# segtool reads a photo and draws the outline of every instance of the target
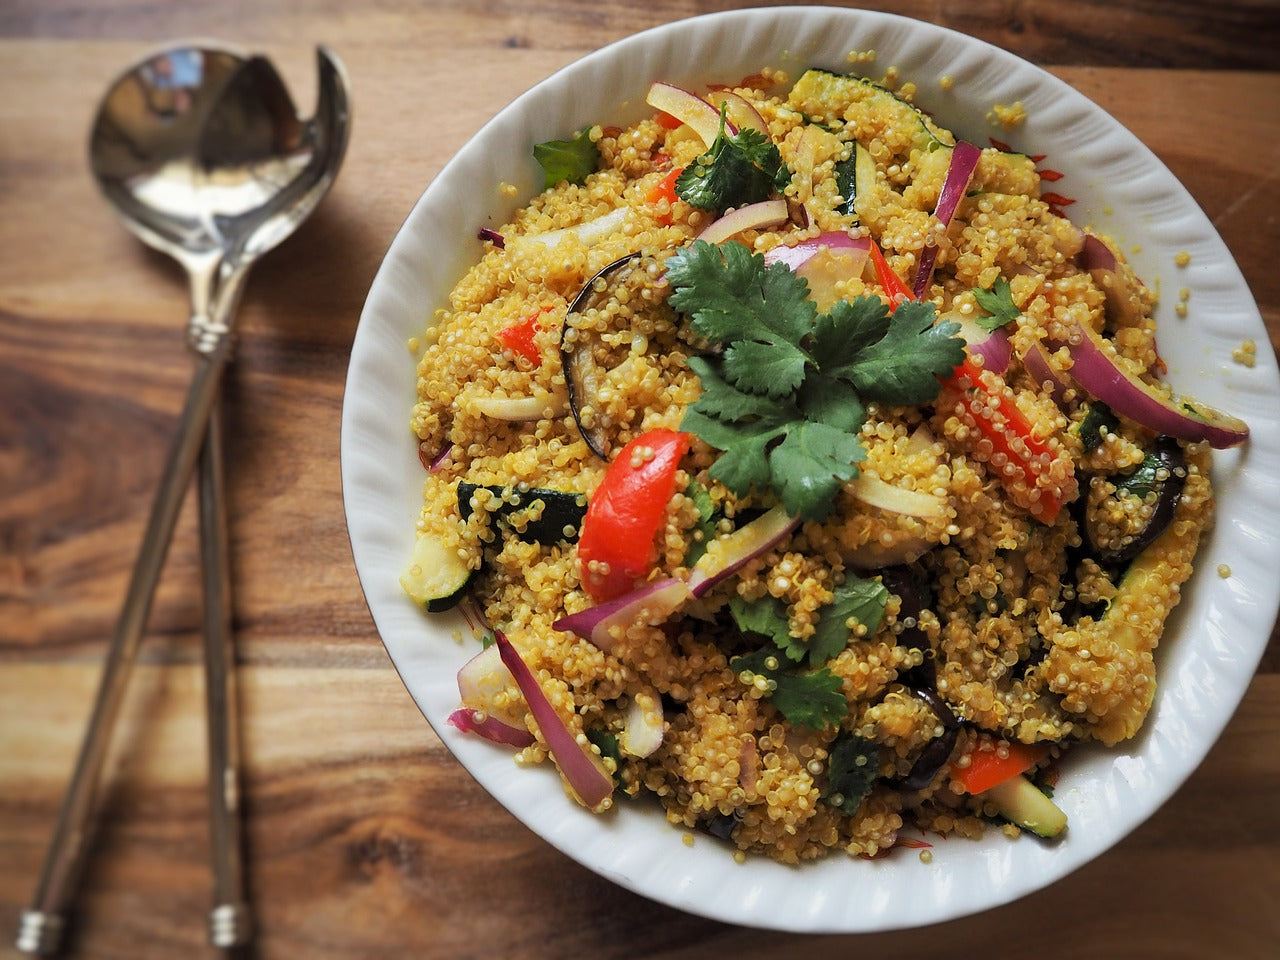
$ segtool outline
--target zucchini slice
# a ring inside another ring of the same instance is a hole
[[[483,508],[489,512],[490,520],[523,541],[547,545],[560,542],[575,543],[586,509],[586,495],[544,488],[526,488],[476,484],[466,480],[458,482],[457,495],[460,516],[465,523],[476,509],[473,500],[478,492],[483,490],[491,494],[491,499]]]
[[[400,584],[408,596],[431,612],[440,612],[454,607],[462,598],[476,572],[460,557],[457,550],[449,547],[437,537],[427,534],[417,538],[409,561],[400,578]]]
[[[1005,819],[1041,837],[1051,838],[1060,834],[1067,827],[1067,815],[1024,775],[1017,775],[987,790],[981,797],[994,804]]]
[[[857,217],[855,205],[858,198],[869,195],[876,181],[876,168],[868,150],[859,143],[855,142],[849,158],[836,164],[835,169],[837,184],[842,200],[837,212],[849,216]]]
[[[927,151],[954,146],[954,139],[917,107],[886,88],[866,78],[814,68],[808,70],[798,79],[789,96],[789,104],[816,122],[829,125],[836,121],[852,121],[860,115],[892,118],[884,127],[904,125],[913,131],[908,149]]]

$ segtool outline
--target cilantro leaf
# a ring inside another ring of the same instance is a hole
[[[990,289],[973,288],[972,292],[979,305],[989,315],[976,318],[976,323],[984,330],[993,331],[1007,324],[1015,321],[1021,316],[1021,312],[1013,301],[1009,282],[1002,277],[998,277]]]
[[[697,240],[667,259],[670,305],[688,318],[695,331],[724,350],[716,357],[693,358],[689,364],[701,379],[702,395],[686,412],[681,426],[722,452],[709,473],[737,495],[773,491],[792,515],[819,521],[828,516],[840,487],[855,476],[866,452],[859,437],[869,400],[901,404],[930,402],[940,390],[939,377],[949,375],[965,358],[958,323],[937,323],[933,303],[905,302],[891,315],[878,296],[837,303],[821,316],[808,296],[808,284],[781,263],[766,265],[762,256],[737,243],[719,247]]]
[[[1104,427],[1109,432],[1113,432],[1119,429],[1119,422],[1109,407],[1101,401],[1095,401],[1090,406],[1078,429],[1078,435],[1083,445],[1084,452],[1090,452],[1102,444],[1103,440],[1102,431]]]
[[[860,297],[853,301],[836,301],[829,313],[818,318],[815,325],[813,353],[823,358],[823,369],[830,373],[839,373],[855,363],[862,352],[888,333],[891,321],[887,304],[878,297]]]
[[[879,775],[879,748],[875,743],[853,734],[842,734],[833,743],[829,752],[828,778],[829,786],[824,798],[848,815],[854,815],[870,791]]]
[[[847,367],[848,378],[864,399],[897,405],[928,403],[936,397],[940,388],[937,378],[949,376],[965,360],[964,341],[954,336],[961,328],[954,322],[935,323],[934,304],[927,302],[909,301],[900,304],[891,316],[888,332],[879,340],[859,352],[857,362]]]
[[[674,289],[669,300],[673,308],[689,316],[696,331],[714,343],[729,344],[739,340],[773,344],[785,343],[796,349],[812,328],[817,311],[812,301],[807,299],[807,283],[780,262],[765,267],[763,257],[734,242],[722,247],[696,240],[692,245],[677,251],[666,261],[667,279]],[[767,392],[768,384],[760,384],[757,392]]]
[[[722,110],[719,133],[710,148],[693,163],[689,164],[677,179],[675,186],[677,195],[692,206],[722,214],[726,209],[767,199],[772,192],[781,191],[790,180],[791,173],[782,160],[779,151],[765,133],[752,129],[745,129],[728,136]]]
[[[786,429],[781,443],[768,450],[768,462],[772,484],[788,513],[795,515],[812,515],[816,519],[824,518],[842,484],[858,474],[856,463],[865,459],[866,451],[858,437],[839,428],[824,423],[803,420]],[[811,506],[814,502],[828,505],[818,515]]]
[[[683,492],[693,502],[698,514],[698,521],[694,530],[702,536],[690,537],[687,551],[683,561],[685,566],[692,567],[705,553],[708,545],[716,535],[715,508],[708,490],[699,483],[691,481]]]
[[[730,612],[739,629],[745,633],[758,634],[770,640],[792,660],[802,659],[804,646],[790,635],[790,625],[783,600],[768,595],[752,602],[736,595],[730,601]],[[791,654],[793,647],[799,651],[796,655]]]
[[[832,603],[821,609],[809,647],[811,663],[821,663],[836,656],[848,646],[852,635],[848,624],[851,619],[866,628],[866,637],[874,634],[881,624],[890,591],[881,582],[846,574],[846,579],[835,587]]]
[[[847,713],[848,705],[843,693],[841,679],[825,668],[807,673],[802,673],[782,670],[774,651],[767,647],[751,654],[733,658],[729,666],[739,674],[745,672],[766,677],[772,687],[769,698],[786,720],[795,725],[818,729],[839,723]]]
[[[544,171],[544,189],[548,189],[564,181],[577,184],[583,183],[588,175],[596,171],[599,161],[599,151],[597,145],[590,139],[588,130],[584,129],[567,140],[552,140],[536,144],[533,149],[533,155]]]

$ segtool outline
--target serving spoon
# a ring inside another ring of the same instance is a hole
[[[70,784],[64,797],[31,908],[23,913],[16,946],[26,953],[53,954],[65,925],[65,913],[87,851],[88,823],[105,755],[187,486],[199,457],[205,643],[212,844],[216,903],[210,918],[210,938],[216,946],[234,946],[247,936],[237,819],[237,754],[234,730],[225,521],[221,482],[221,442],[215,406],[222,373],[233,348],[235,311],[251,264],[294,232],[330,188],[345,152],[350,122],[348,83],[340,62],[323,46],[317,49],[319,91],[315,116],[301,122],[279,74],[264,57],[247,57],[230,48],[202,43],[179,45],[148,57],[117,78],[100,105],[90,139],[90,163],[99,186],[127,227],[148,245],[175,258],[189,276],[191,303],[187,340],[196,358],[194,375],[168,455]]]

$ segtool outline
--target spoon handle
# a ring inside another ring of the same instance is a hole
[[[198,352],[195,371],[168,455],[104,668],[72,777],[62,803],[31,907],[23,913],[15,946],[22,952],[45,955],[55,953],[65,924],[64,915],[81,872],[89,845],[89,824],[101,771],[168,549],[195,465],[232,343],[230,335],[208,340]],[[220,298],[216,320],[224,323],[235,305],[236,296]]]
[[[214,905],[210,913],[209,940],[214,947],[231,948],[248,942],[252,919],[245,899],[240,810],[240,754],[236,712],[237,693],[232,625],[231,580],[227,534],[222,425],[219,404],[213,405],[199,459],[198,492],[204,601],[203,626],[208,756],[208,792],[211,854],[214,886]]]

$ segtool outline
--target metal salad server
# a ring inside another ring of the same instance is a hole
[[[215,407],[221,375],[232,350],[235,312],[250,265],[286,238],[310,214],[334,180],[346,149],[350,120],[348,84],[342,65],[323,47],[317,49],[319,88],[315,116],[302,123],[278,74],[267,60],[204,43],[177,46],[150,56],[121,75],[103,98],[90,139],[90,164],[102,190],[124,222],[145,243],[175,258],[189,275],[192,305],[187,337],[196,359],[195,372],[155,499],[70,785],[67,789],[31,908],[24,912],[16,945],[24,953],[54,953],[65,924],[64,916],[88,847],[88,824],[105,755],[188,483],[199,456],[205,647],[210,772],[211,840],[214,860],[215,906],[210,918],[210,937],[215,946],[234,946],[248,935],[238,831],[238,752],[232,715],[234,698],[220,436]]]

